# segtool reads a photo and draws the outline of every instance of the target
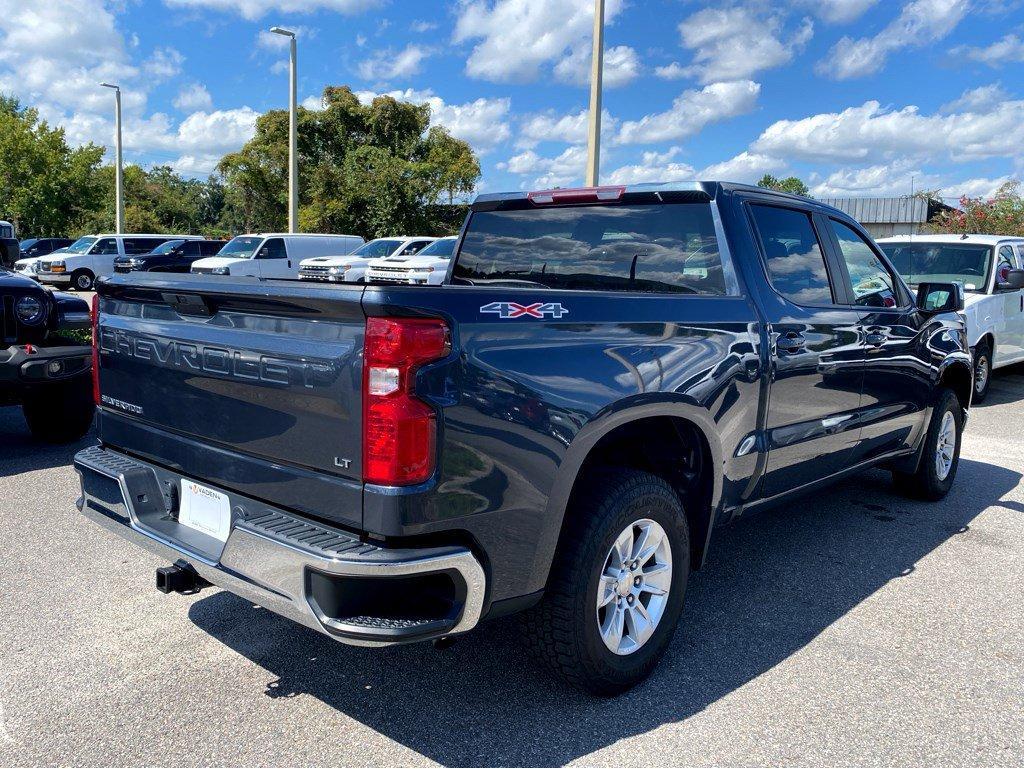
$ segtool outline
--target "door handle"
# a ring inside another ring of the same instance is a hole
[[[804,336],[797,332],[791,331],[779,336],[776,345],[778,351],[793,354],[800,352],[806,346],[806,340]]]

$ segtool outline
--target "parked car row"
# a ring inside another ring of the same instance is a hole
[[[299,276],[302,280],[333,283],[358,283],[362,282],[387,283],[405,283],[417,285],[439,285],[443,282],[457,237],[441,238],[404,236],[392,238],[380,238],[365,244],[351,254],[343,256],[319,257],[303,261],[300,266]]]
[[[53,238],[28,239],[20,244],[20,259],[13,263],[14,271],[44,284],[84,291],[92,289],[97,278],[116,273],[145,272],[186,273],[271,279],[298,279],[329,283],[358,283],[367,281],[421,285],[440,285],[444,279],[457,237],[401,236],[366,241],[355,235],[263,233],[240,235],[226,242],[193,235],[154,234],[102,234],[85,236],[76,240]]]

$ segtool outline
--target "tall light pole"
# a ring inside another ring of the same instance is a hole
[[[116,234],[122,234],[124,227],[123,182],[122,131],[121,91],[118,85],[103,82],[100,86],[115,90],[115,189],[115,228]]]
[[[298,168],[297,145],[297,49],[295,32],[275,26],[269,31],[290,38],[290,101],[289,108],[290,112],[289,121],[289,192],[288,231],[292,233],[298,233]]]
[[[586,176],[586,184],[591,187],[599,185],[600,171],[600,152],[603,84],[605,0],[595,0],[595,10],[593,44],[588,144],[588,156]]]

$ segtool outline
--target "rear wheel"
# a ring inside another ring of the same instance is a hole
[[[976,347],[974,355],[974,384],[973,403],[982,403],[988,395],[992,372],[992,351],[990,346],[986,341]]]
[[[80,376],[73,379],[41,386],[26,394],[23,403],[23,413],[34,438],[47,443],[66,443],[80,440],[91,427],[95,410],[92,394],[91,379]]]
[[[94,276],[88,269],[80,269],[72,273],[71,280],[71,285],[75,290],[82,291],[88,291],[92,289],[94,284]]]
[[[571,521],[558,555],[542,602],[522,617],[527,640],[535,653],[567,681],[591,693],[607,696],[622,693],[642,681],[653,671],[670,643],[683,606],[690,562],[688,526],[682,504],[672,487],[660,477],[640,471],[609,470],[587,483],[582,497],[574,501]]]
[[[945,497],[952,486],[958,468],[963,422],[963,411],[958,399],[952,391],[944,389],[940,393],[925,439],[921,460],[916,473],[893,472],[893,482],[899,492],[909,496],[930,501],[938,501]]]

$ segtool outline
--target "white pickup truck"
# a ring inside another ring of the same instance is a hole
[[[877,241],[906,282],[913,287],[926,282],[960,282],[965,288],[967,332],[975,364],[974,401],[981,402],[987,396],[993,369],[1024,361],[1024,237],[973,235],[944,235],[904,236],[882,239]]]

